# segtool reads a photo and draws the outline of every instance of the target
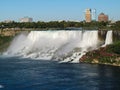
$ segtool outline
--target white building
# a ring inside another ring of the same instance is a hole
[[[33,22],[33,19],[29,17],[23,17],[25,18],[21,18],[20,21],[21,22]]]
[[[96,9],[93,9],[92,12],[92,20],[95,21],[96,21]]]

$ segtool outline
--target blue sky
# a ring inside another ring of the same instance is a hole
[[[75,20],[79,21],[84,20],[84,12],[86,8],[96,9],[98,14],[102,12],[103,12],[108,15],[109,15],[110,19],[116,20],[120,20],[120,0],[0,0],[0,21],[8,20],[9,19],[17,21],[21,18],[27,16],[31,17],[35,20],[33,21],[46,21],[63,20]]]

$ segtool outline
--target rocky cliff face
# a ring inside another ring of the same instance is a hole
[[[113,36],[113,42],[120,40],[120,31],[115,31],[115,30],[112,32]],[[98,34],[100,40],[105,40],[105,39],[107,32],[108,31],[99,30],[98,32],[99,36]]]
[[[15,35],[20,33],[23,32],[27,32],[28,34],[29,30],[23,30],[25,31],[21,30],[0,30],[0,35],[3,36],[15,36]]]
[[[113,41],[119,41],[120,39],[120,31],[113,31]]]
[[[18,33],[20,32],[19,30],[19,32],[14,30],[0,30],[0,35],[3,36],[13,36]]]

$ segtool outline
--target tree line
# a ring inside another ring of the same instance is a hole
[[[57,21],[43,22],[44,21],[32,22],[27,22],[19,23],[21,22],[15,22],[14,21],[12,22],[7,23],[3,22],[0,23],[0,27],[1,29],[8,28],[21,28],[19,29],[26,28],[32,28],[37,29],[35,28],[41,29],[45,28],[43,29],[49,28],[47,29],[51,28],[55,28],[64,29],[70,27],[80,28],[85,29],[102,29],[100,30],[104,29],[102,30],[106,29],[119,30],[120,30],[120,21],[114,22],[116,23],[107,22],[103,22],[93,21],[88,23],[84,21],[79,22],[71,21],[59,21],[61,22]]]

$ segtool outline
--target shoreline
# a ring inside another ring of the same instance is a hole
[[[96,63],[84,62],[79,62],[82,64],[87,64],[96,65],[100,65],[111,66],[120,67],[120,63],[119,65],[115,64],[103,63]]]

